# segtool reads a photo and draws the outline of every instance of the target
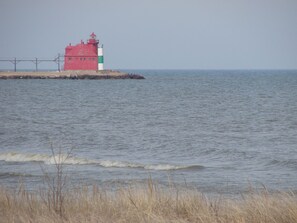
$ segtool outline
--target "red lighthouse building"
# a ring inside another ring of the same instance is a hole
[[[64,70],[98,70],[98,48],[99,40],[96,39],[96,34],[92,33],[89,40],[85,44],[82,40],[81,43],[74,46],[73,47],[70,43],[65,49],[64,66]]]

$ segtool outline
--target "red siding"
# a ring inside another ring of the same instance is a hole
[[[98,57],[97,53],[99,40],[96,40],[96,36],[93,32],[90,38],[86,44],[82,42],[81,43],[74,46],[68,45],[65,49],[65,55],[64,70],[98,70]]]

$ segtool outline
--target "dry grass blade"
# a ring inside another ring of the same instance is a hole
[[[72,154],[73,149],[69,150],[65,155],[61,149],[60,149],[56,152],[51,143],[51,150],[53,162],[55,170],[54,174],[50,174],[45,168],[41,166],[41,167],[44,177],[46,187],[46,191],[42,191],[40,192],[41,198],[43,202],[47,206],[49,210],[53,209],[62,217],[63,217],[64,211],[64,207],[65,193],[67,181],[67,176],[64,170],[65,163],[69,158]]]

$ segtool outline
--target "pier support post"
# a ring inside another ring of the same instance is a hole
[[[38,70],[38,58],[34,58],[37,60],[35,60],[36,68],[36,73]]]
[[[60,54],[58,54],[58,70],[60,73]]]

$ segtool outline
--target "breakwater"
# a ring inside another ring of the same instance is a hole
[[[134,74],[117,71],[109,70],[105,70],[103,71],[63,71],[57,72],[48,71],[38,72],[0,72],[0,79],[145,79],[144,76],[138,74]]]

